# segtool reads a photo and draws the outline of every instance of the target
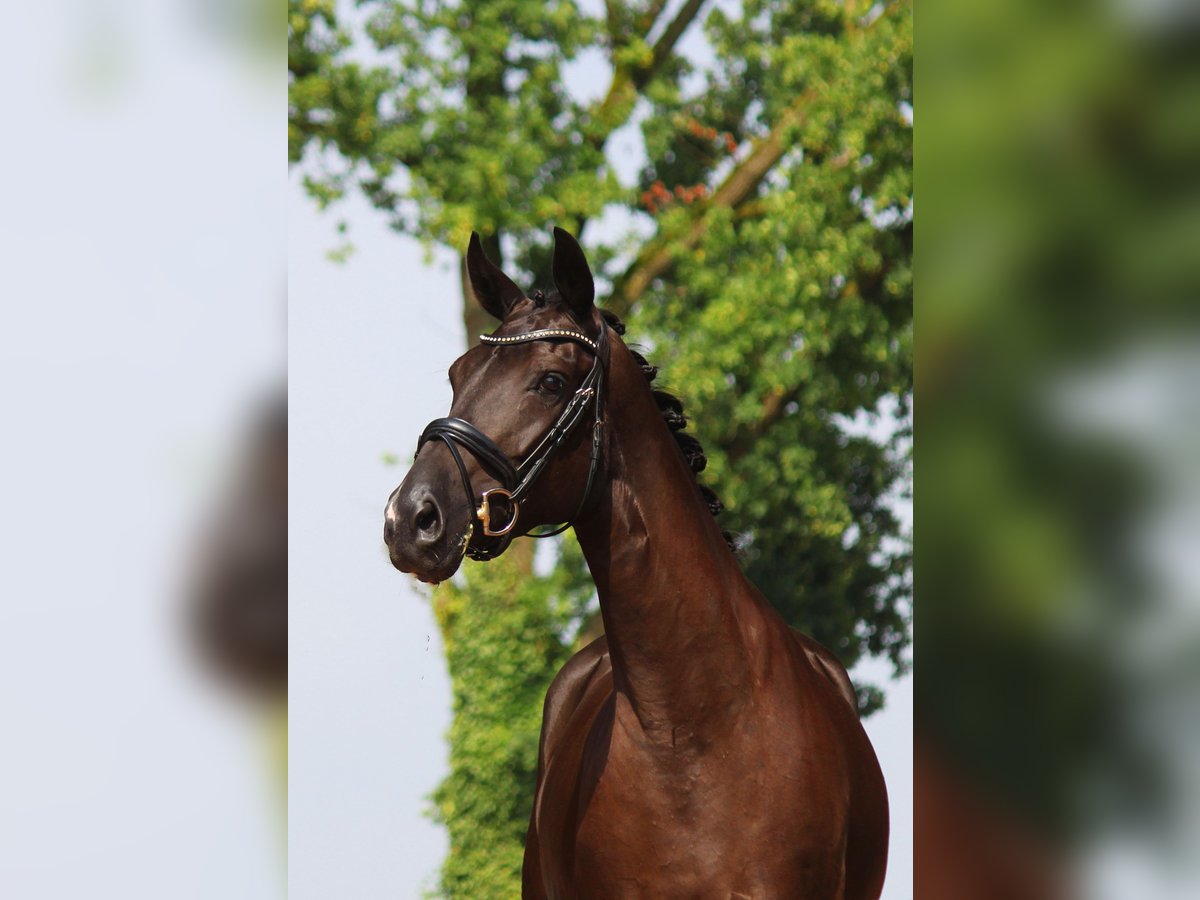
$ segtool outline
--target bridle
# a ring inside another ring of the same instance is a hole
[[[569,521],[547,532],[529,533],[527,537],[544,538],[560,534],[570,527],[584,508],[590,496],[601,454],[603,423],[603,399],[607,345],[606,327],[602,324],[598,341],[579,331],[560,328],[546,328],[509,336],[480,335],[481,342],[500,346],[540,341],[571,341],[588,349],[594,356],[593,366],[551,427],[523,462],[516,466],[492,439],[466,420],[456,417],[438,418],[429,423],[419,438],[417,452],[430,440],[441,440],[450,451],[459,471],[472,517],[464,545],[466,556],[479,561],[494,559],[507,549],[523,501],[556,452],[581,422],[588,406],[594,409],[591,460],[585,488],[578,507]],[[482,492],[478,505],[464,461],[456,444],[466,448],[504,485]],[[482,525],[483,545],[472,545],[476,521]],[[501,526],[493,521],[498,509],[503,517]]]

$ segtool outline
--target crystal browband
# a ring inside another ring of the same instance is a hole
[[[511,336],[480,335],[480,340],[486,343],[497,344],[503,344],[522,343],[536,340],[560,338],[576,341],[582,343],[591,348],[594,352],[598,351],[598,343],[580,332],[564,329],[548,328]]]

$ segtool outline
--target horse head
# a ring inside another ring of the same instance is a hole
[[[448,415],[429,424],[421,436],[413,466],[387,501],[384,537],[393,566],[426,582],[441,582],[455,573],[465,556],[485,561],[501,554],[516,535],[547,536],[553,532],[530,534],[534,527],[573,519],[588,501],[599,465],[607,342],[605,325],[594,304],[594,281],[581,247],[567,232],[556,228],[553,261],[554,292],[527,295],[487,257],[477,234],[472,235],[465,261],[472,291],[482,307],[502,324],[454,362],[448,371],[454,397]]]

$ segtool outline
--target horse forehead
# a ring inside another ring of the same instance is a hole
[[[472,348],[451,365],[450,378],[457,402],[500,390],[517,375],[528,367],[528,356],[523,354],[500,352],[502,348],[491,345],[482,344]]]
[[[550,299],[539,306],[531,301],[524,301],[513,308],[512,313],[506,318],[497,331],[497,335],[514,335],[547,328],[555,328],[579,331],[579,325],[567,314],[559,303]]]
[[[454,393],[449,415],[465,419],[497,441],[522,438],[528,428],[541,428],[539,414],[544,407],[530,406],[529,373],[538,366],[531,361],[528,351],[533,349],[534,344],[505,347],[482,345],[473,348],[457,360],[450,370]]]
[[[497,382],[501,374],[505,369],[505,361],[497,358],[492,347],[485,345],[478,345],[471,348],[454,362],[449,369],[449,375],[456,403],[479,393]]]

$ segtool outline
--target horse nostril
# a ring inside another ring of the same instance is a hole
[[[440,533],[440,515],[437,507],[432,501],[427,499],[421,505],[414,520],[414,524],[420,537],[430,539],[436,539]]]

